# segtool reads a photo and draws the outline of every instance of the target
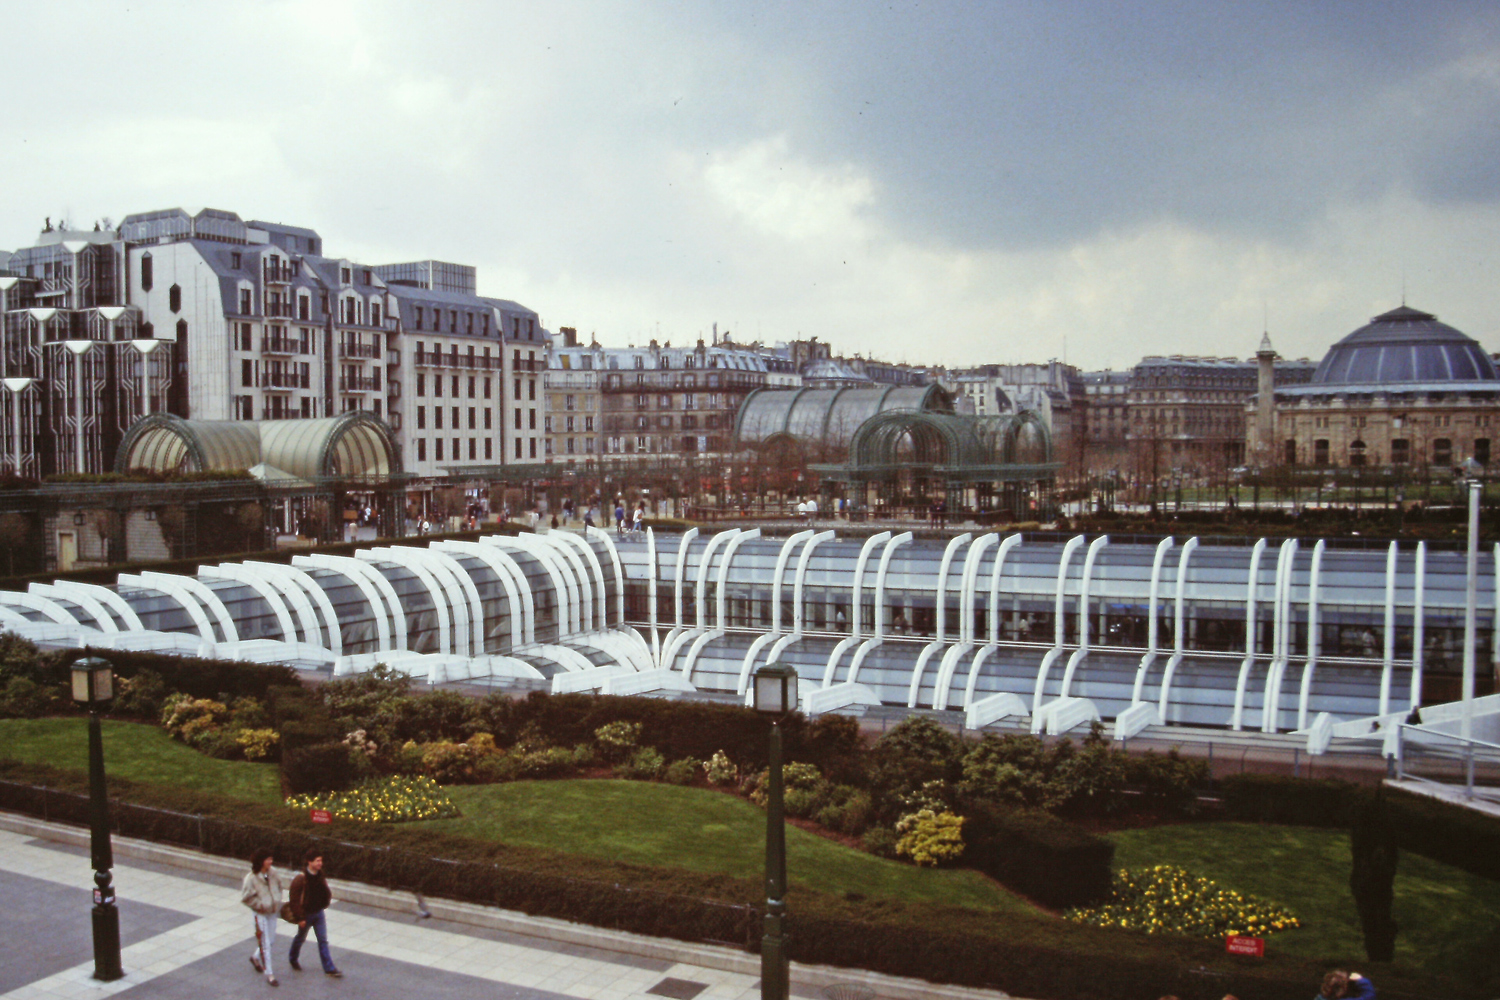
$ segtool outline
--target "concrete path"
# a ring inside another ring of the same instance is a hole
[[[240,998],[273,996],[469,1000],[481,996],[512,1000],[621,1000],[656,996],[684,1000],[749,1000],[759,996],[758,956],[733,949],[652,938],[463,903],[427,899],[428,919],[419,915],[416,897],[331,878],[337,902],[328,913],[332,956],[346,978],[332,980],[321,973],[313,939],[303,948],[301,973],[286,964],[291,925],[280,923],[274,953],[280,988],[274,991],[246,960],[253,949],[252,918],[238,902],[238,886],[248,864],[116,836],[114,844],[125,978],[109,984],[94,982],[89,912],[92,883],[85,830],[0,812],[0,980],[0,1000],[51,1000]],[[1005,1000],[1005,993],[949,987],[852,970],[792,965],[793,996],[821,1000],[838,984],[859,984],[890,1000]]]

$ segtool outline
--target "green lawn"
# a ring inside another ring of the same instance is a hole
[[[1363,949],[1357,914],[1349,888],[1350,854],[1348,833],[1339,830],[1232,823],[1214,823],[1155,827],[1114,833],[1117,867],[1141,867],[1156,864],[1174,864],[1229,887],[1287,905],[1304,923],[1304,927],[1268,938],[1267,951],[1309,957],[1361,959]],[[1395,918],[1399,926],[1396,958],[1413,966],[1439,970],[1480,946],[1480,941],[1500,923],[1500,884],[1408,852],[1401,852],[1395,886]]]
[[[756,878],[764,872],[765,812],[737,797],[709,790],[650,783],[607,780],[535,781],[449,788],[464,817],[417,824],[443,831],[608,858]],[[866,896],[929,901],[990,910],[1029,909],[1026,903],[977,873],[966,870],[926,870],[879,858],[789,826],[787,831],[788,877],[792,884],[830,893],[856,892]]]
[[[145,724],[105,720],[102,724],[106,770],[112,776],[217,793],[240,798],[274,802],[280,800],[280,778],[275,764],[220,760],[206,756],[170,738],[162,728]],[[82,717],[65,718],[21,719],[0,719],[0,757],[76,770],[87,770],[87,723]]]

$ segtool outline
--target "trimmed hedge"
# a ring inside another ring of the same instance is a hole
[[[1042,811],[1009,809],[982,803],[970,803],[963,832],[966,845],[963,862],[1044,905],[1057,909],[1087,905],[1106,899],[1110,895],[1114,843]]]
[[[335,831],[313,825],[303,812],[177,789],[112,780],[112,822],[121,835],[188,845],[219,855],[247,858],[256,847],[268,847],[281,857],[295,857],[316,844],[334,877],[681,940],[729,943],[753,951],[758,948],[760,887],[757,881],[571,855],[440,834],[406,825],[336,824]],[[1306,993],[1326,969],[1323,963],[1282,957],[1258,961],[1227,956],[1219,943],[1078,926],[1037,914],[1002,913],[793,890],[789,895],[789,955],[797,961],[850,967],[1061,1000],[1095,1000],[1098,996],[1146,1000],[1170,993],[1187,1000],[1216,1000],[1229,991],[1244,1000],[1277,1000]],[[82,825],[87,819],[86,775],[0,760],[0,807]],[[1376,976],[1386,1000],[1436,996],[1478,997],[1469,987],[1381,970]],[[37,784],[63,790],[43,794]]]
[[[1461,807],[1394,788],[1386,788],[1385,799],[1399,848],[1487,878],[1500,880],[1500,820]],[[1373,798],[1374,789],[1335,779],[1319,780],[1247,773],[1226,777],[1219,782],[1225,807],[1231,818],[1248,821],[1349,829],[1363,805]]]

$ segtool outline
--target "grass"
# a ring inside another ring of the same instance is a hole
[[[214,759],[170,738],[163,729],[149,724],[103,720],[102,731],[106,770],[109,775],[138,781],[169,785],[264,802],[280,802],[280,777],[275,764]],[[0,720],[0,757],[82,771],[87,770],[87,723],[83,717]]]
[[[650,783],[609,780],[570,780],[453,787],[448,790],[464,814],[462,818],[413,824],[435,830],[600,857],[757,878],[764,872],[765,813],[741,798],[708,790]],[[1031,906],[976,872],[959,869],[923,869],[877,857],[790,826],[787,830],[789,883],[829,893],[857,893],[870,897],[936,902],[985,910],[1028,910]]]
[[[1267,952],[1362,962],[1364,953],[1357,914],[1349,887],[1350,853],[1348,832],[1315,828],[1225,823],[1162,826],[1114,833],[1116,867],[1175,864],[1234,889],[1289,906],[1305,927],[1267,938]],[[1476,950],[1500,922],[1500,884],[1409,852],[1401,852],[1395,884],[1394,916],[1400,928],[1397,940],[1397,961],[1438,972]]]

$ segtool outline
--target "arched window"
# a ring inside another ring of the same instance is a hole
[[[182,303],[182,291],[179,285],[173,284],[169,290],[169,309],[175,313],[180,312]]]
[[[1366,463],[1366,444],[1361,440],[1356,440],[1349,445],[1349,463],[1351,467],[1363,467]]]
[[[144,291],[148,291],[152,290],[153,284],[153,263],[151,254],[148,252],[143,254],[140,260],[140,274],[141,286]]]
[[[1433,439],[1432,446],[1432,464],[1439,466],[1449,466],[1453,464],[1452,441],[1446,438]]]
[[[186,319],[178,319],[176,326],[176,334],[178,342],[183,342],[187,339],[188,333],[188,325]]]

